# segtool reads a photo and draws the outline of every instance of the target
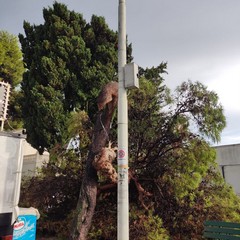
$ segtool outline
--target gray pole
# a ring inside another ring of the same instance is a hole
[[[117,240],[129,240],[129,206],[128,179],[128,120],[127,97],[127,91],[124,84],[124,67],[126,64],[126,4],[125,0],[119,0],[118,16],[119,20],[118,24],[118,79],[119,83],[118,98],[118,235]]]

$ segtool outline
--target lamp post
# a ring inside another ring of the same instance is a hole
[[[118,224],[118,228],[117,240],[129,240],[129,203],[128,180],[128,120],[127,97],[127,91],[124,83],[125,79],[124,72],[124,68],[126,64],[126,0],[119,0],[118,13],[118,80],[119,84],[118,97]]]

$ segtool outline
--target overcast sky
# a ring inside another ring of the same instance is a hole
[[[209,89],[217,92],[224,109],[227,120],[227,126],[222,135],[222,139],[219,145],[228,144],[240,143],[240,35],[240,0],[126,0],[127,6],[127,31],[129,42],[133,43],[133,50],[134,62],[141,66],[146,67],[156,66],[163,61],[168,61],[168,74],[165,78],[168,86],[173,89],[182,82],[189,79],[193,81],[199,81],[207,85]],[[5,30],[12,34],[23,33],[23,19],[33,24],[38,24],[43,23],[42,11],[43,7],[52,6],[54,0],[0,0],[0,30]],[[65,3],[69,9],[83,14],[83,16],[88,22],[93,14],[97,15],[104,16],[108,24],[113,30],[117,30],[118,20],[118,0],[62,0],[58,2]]]

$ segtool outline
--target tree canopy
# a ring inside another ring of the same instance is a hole
[[[19,44],[18,38],[15,36],[5,31],[0,31],[0,50],[1,48],[0,55],[0,81],[8,82],[11,86],[11,90],[10,99],[9,105],[8,118],[15,129],[21,124],[21,114],[20,105],[19,101],[21,94],[18,88],[17,88],[22,80],[22,76],[24,71],[24,67],[23,63],[22,54]],[[5,126],[6,128],[10,126]]]
[[[24,69],[22,58],[22,53],[20,49],[19,44],[17,37],[5,31],[0,31],[0,50],[1,48],[0,57],[0,81],[4,81],[10,83],[13,89],[14,88],[21,82]]]
[[[55,2],[52,7],[43,9],[44,24],[38,25],[32,25],[28,22],[24,22],[25,36],[21,34],[19,36],[23,52],[24,60],[27,70],[23,77],[22,88],[24,97],[22,102],[24,122],[27,131],[28,141],[41,152],[45,149],[49,149],[57,143],[61,143],[66,129],[66,121],[70,112],[73,111],[83,110],[87,111],[92,120],[97,109],[96,98],[102,86],[114,79],[117,69],[117,33],[109,29],[103,17],[93,15],[90,23],[86,23],[81,14],[68,10],[65,5]]]

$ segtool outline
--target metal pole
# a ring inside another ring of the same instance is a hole
[[[118,15],[119,20],[118,24],[118,79],[119,83],[118,98],[118,235],[117,240],[129,240],[129,207],[128,176],[128,120],[127,97],[127,91],[124,85],[124,67],[126,64],[126,0],[119,0]]]

